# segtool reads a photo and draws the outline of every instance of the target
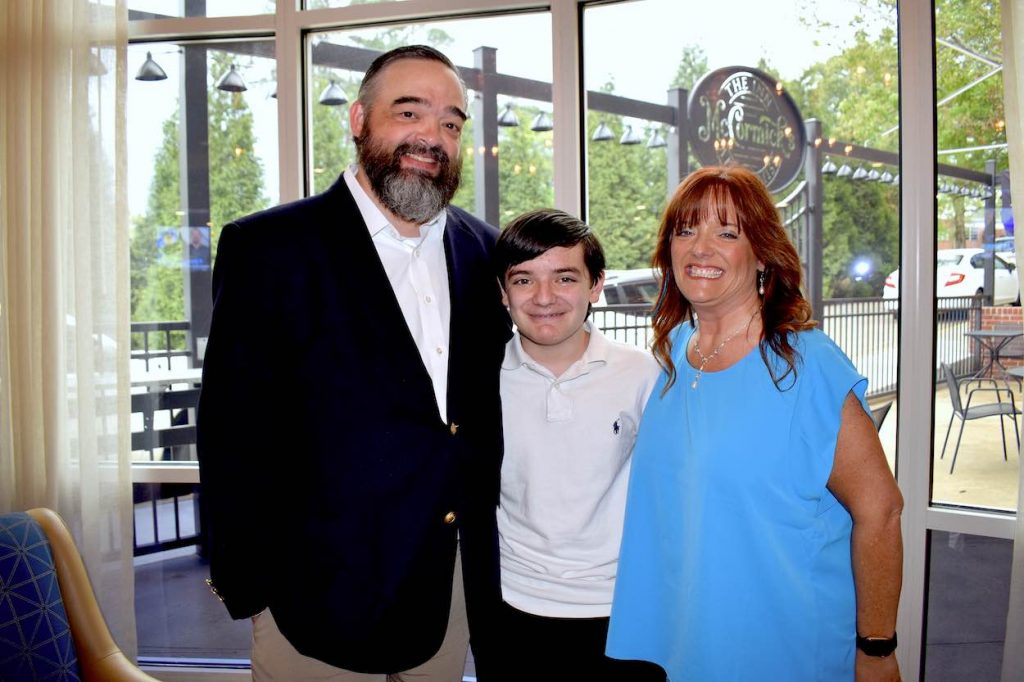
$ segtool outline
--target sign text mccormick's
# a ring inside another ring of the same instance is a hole
[[[780,82],[762,71],[747,67],[728,67],[709,72],[694,87],[687,102],[692,150],[703,165],[741,165],[757,173],[771,191],[779,191],[795,179],[801,170],[805,148],[805,134],[802,120],[795,104]]]

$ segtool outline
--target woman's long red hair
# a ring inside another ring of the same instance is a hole
[[[759,346],[762,358],[777,386],[791,372],[795,377],[797,356],[790,334],[814,327],[811,306],[801,293],[801,265],[798,253],[786,234],[770,194],[760,179],[752,172],[741,167],[712,166],[700,169],[687,176],[674,193],[665,211],[659,231],[652,265],[661,273],[661,288],[653,313],[653,354],[668,374],[666,389],[676,380],[676,369],[671,357],[672,350],[671,333],[679,324],[693,317],[692,306],[677,286],[672,268],[671,243],[676,230],[683,225],[696,225],[712,211],[716,211],[720,221],[725,222],[725,210],[730,200],[735,209],[740,231],[747,236],[755,256],[765,267],[764,290],[761,313],[763,328]],[[784,360],[786,367],[780,374],[768,357],[769,349]]]

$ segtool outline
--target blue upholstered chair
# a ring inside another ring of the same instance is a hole
[[[79,553],[66,526],[57,514],[47,509],[34,509],[27,512],[0,514],[0,682],[33,682],[37,680],[100,682],[157,682],[139,669],[116,646],[100,611]]]

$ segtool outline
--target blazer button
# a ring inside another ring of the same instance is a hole
[[[456,423],[452,422],[450,425],[450,432],[452,436],[456,435],[459,425]]]
[[[444,523],[449,525],[455,522],[456,518],[455,512],[449,511],[444,517]]]

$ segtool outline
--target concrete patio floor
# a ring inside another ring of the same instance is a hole
[[[1017,509],[1020,474],[1020,456],[1013,428],[1008,419],[1005,421],[1007,458],[1004,462],[999,417],[989,417],[968,421],[964,428],[954,471],[949,471],[960,422],[959,418],[954,418],[945,457],[940,459],[944,439],[952,411],[952,405],[946,388],[943,383],[935,392],[935,409],[932,457],[933,462],[932,497],[933,502],[1011,511]],[[891,466],[894,460],[896,433],[899,406],[897,401],[892,407],[885,419],[879,434]],[[1022,396],[1018,385],[1011,381],[1010,385],[1017,408],[1021,409]],[[886,402],[887,399],[871,401],[873,406]],[[920,439],[921,448],[928,447],[927,441]],[[1017,422],[1020,429],[1021,421],[1018,416]]]

